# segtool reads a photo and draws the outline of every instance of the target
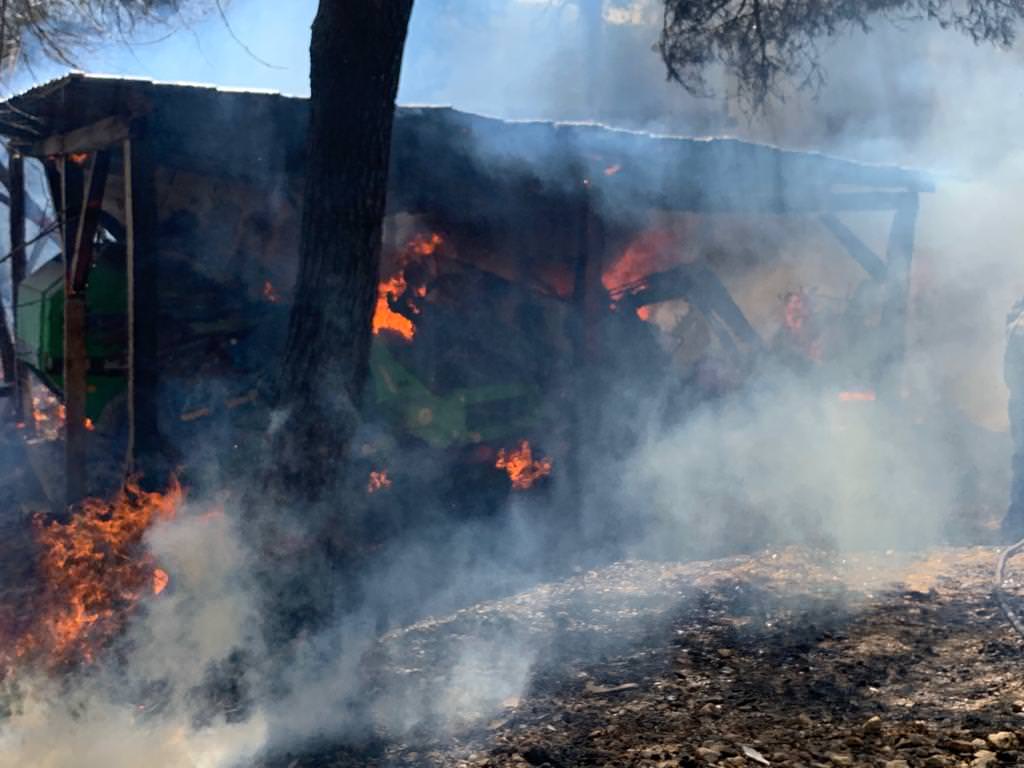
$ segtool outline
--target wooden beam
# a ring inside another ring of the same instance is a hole
[[[87,308],[84,294],[65,293],[64,343],[64,373],[63,378],[65,414],[65,449],[67,488],[67,505],[74,504],[83,499],[87,491],[87,475],[86,468],[88,431],[85,426],[87,390],[87,379],[89,363],[86,349]]]
[[[18,328],[17,311],[20,287],[27,273],[27,260],[25,250],[25,235],[26,201],[24,178],[24,162],[21,154],[11,153],[8,171],[8,189],[10,197],[9,210],[9,235],[11,251],[12,303],[14,310],[14,333],[16,349],[18,342]],[[16,421],[29,430],[34,430],[34,421],[31,417],[32,412],[31,389],[28,367],[19,359],[15,362],[16,386],[16,395],[14,412]]]
[[[851,230],[832,213],[820,215],[819,220],[839,242],[853,259],[876,281],[881,281],[885,280],[887,269],[885,262],[878,256]]]
[[[551,542],[559,551],[566,551],[580,534],[583,516],[583,490],[588,445],[596,433],[594,388],[591,374],[599,348],[600,323],[596,320],[608,298],[600,282],[605,236],[603,226],[594,209],[591,189],[582,169],[573,169],[581,183],[571,205],[573,235],[572,240],[575,244],[574,281],[571,308],[567,318],[572,364],[569,376],[571,399],[565,414],[566,455],[561,495],[567,513],[560,541]]]
[[[900,191],[893,192],[870,191],[872,192],[863,192],[831,193],[824,200],[819,210],[836,212],[847,211],[853,212],[888,211],[900,209],[908,196],[916,197],[916,193]]]
[[[108,151],[101,151],[96,153],[89,167],[85,187],[85,200],[81,215],[79,216],[74,248],[69,271],[71,278],[71,289],[75,294],[84,290],[90,266],[92,261],[93,241],[95,237],[110,165],[110,155]]]
[[[82,166],[66,157],[60,159],[61,181],[62,237],[65,267],[64,290],[63,386],[65,411],[65,456],[66,504],[70,506],[82,500],[87,492],[86,448],[85,407],[87,391],[88,356],[86,350],[86,305],[84,295],[74,291],[71,271],[76,245],[77,227],[85,202],[84,174]]]
[[[692,295],[685,298],[708,317],[712,314],[717,315],[738,338],[756,352],[763,350],[764,343],[741,309],[736,303],[731,294],[714,270],[703,264],[693,268],[693,282],[695,290]]]
[[[65,438],[68,504],[72,504],[84,497],[87,491],[87,457],[88,431],[86,427],[89,358],[87,344],[88,307],[85,291],[88,273],[92,260],[93,244],[109,168],[109,152],[102,151],[95,154],[83,179],[82,169],[78,163],[65,158],[65,209],[68,215],[65,231],[75,236],[69,243],[65,240],[65,313],[64,358]]]
[[[887,249],[887,275],[883,293],[883,305],[880,332],[885,340],[886,348],[881,360],[878,376],[880,390],[887,392],[890,397],[898,396],[901,388],[906,338],[906,322],[908,310],[912,257],[919,204],[917,194],[907,193],[894,216]]]
[[[43,158],[69,154],[90,153],[110,148],[130,138],[132,129],[130,121],[124,117],[113,116],[65,134],[48,137],[26,149],[25,154]]]
[[[63,226],[64,216],[64,198],[62,174],[63,164],[61,157],[47,159],[44,163],[44,169],[50,196],[55,208],[55,221],[60,224],[59,238],[64,238]]]
[[[601,318],[607,313],[608,295],[602,283],[606,245],[606,232],[603,220],[596,211],[591,192],[587,199],[585,235],[587,239],[587,252],[586,269],[584,275],[584,293],[583,310],[585,363],[591,364],[597,361],[602,354],[601,343]]]
[[[595,298],[595,274],[597,282],[597,290],[601,290],[599,255],[594,246],[604,238],[601,223],[593,213],[590,198],[589,182],[584,181],[576,206],[576,236],[577,250],[574,267],[573,304],[577,317],[574,339],[574,359],[577,367],[585,366],[591,361],[594,349],[592,344],[593,330],[588,322],[593,319]]]
[[[159,277],[157,250],[157,215],[154,173],[155,169],[150,142],[143,138],[134,138],[123,141],[126,226],[128,300],[129,378],[129,443],[126,461],[128,471],[143,475],[143,481],[151,471],[152,461],[159,451],[159,427],[157,413],[159,377],[157,356],[159,295],[157,289]]]

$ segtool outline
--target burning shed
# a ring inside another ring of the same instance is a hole
[[[932,188],[920,174],[726,139],[699,140],[635,134],[592,125],[506,122],[438,107],[404,107],[397,114],[367,419],[432,448],[481,457],[492,467],[508,468],[520,439],[546,436],[555,455],[579,439],[581,375],[610,363],[609,339],[660,332],[699,356],[706,337],[755,355],[768,338],[735,288],[737,276],[778,258],[778,243],[752,234],[743,249],[709,234],[740,221],[793,220],[787,238],[811,228],[832,238],[830,259],[870,288],[879,340],[862,363],[871,387],[881,386],[900,361],[918,195]],[[296,260],[307,103],[301,98],[74,73],[0,103],[0,131],[16,154],[40,161],[59,226],[62,257],[36,268],[16,293],[19,355],[66,404],[65,450],[69,499],[80,498],[86,490],[86,455],[100,453],[137,467],[155,458],[171,464],[208,446],[231,447],[265,428],[267,395],[283,348]],[[839,216],[851,212],[892,216],[887,252],[879,256]],[[669,302],[682,303],[674,321],[658,322]],[[12,212],[24,212],[22,187],[13,187]]]

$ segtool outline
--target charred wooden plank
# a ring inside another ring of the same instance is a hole
[[[852,258],[856,260],[872,278],[878,281],[885,280],[887,268],[885,262],[878,256],[840,220],[834,214],[828,213],[819,217],[820,221],[840,243]]]
[[[131,137],[132,126],[128,119],[119,115],[106,118],[87,126],[63,134],[51,136],[26,148],[25,154],[37,157],[48,157],[76,153],[88,153],[111,148]]]
[[[75,245],[69,265],[69,273],[71,280],[71,291],[76,294],[84,290],[87,277],[92,260],[93,246],[110,166],[110,155],[108,151],[101,151],[96,153],[89,168],[85,189],[86,196],[81,214],[78,219]]]

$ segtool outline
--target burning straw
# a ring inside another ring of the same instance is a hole
[[[143,491],[136,481],[128,481],[112,500],[85,499],[68,522],[46,521],[40,514],[34,521],[39,553],[38,566],[42,584],[36,609],[27,625],[0,654],[0,677],[10,672],[16,663],[44,666],[51,669],[78,662],[89,662],[121,630],[134,607],[143,596],[161,592],[169,580],[142,545],[143,536],[154,522],[173,518],[185,495],[176,479],[165,493]]]

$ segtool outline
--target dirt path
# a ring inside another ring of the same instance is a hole
[[[937,550],[924,557],[887,554],[842,558],[795,550],[685,565],[626,562],[405,629],[385,637],[367,670],[367,683],[390,716],[396,707],[431,713],[408,732],[378,731],[371,746],[326,749],[273,761],[292,768],[366,766],[620,766],[654,768],[689,766],[862,766],[915,767],[1024,765],[1024,648],[989,595],[996,549]]]

